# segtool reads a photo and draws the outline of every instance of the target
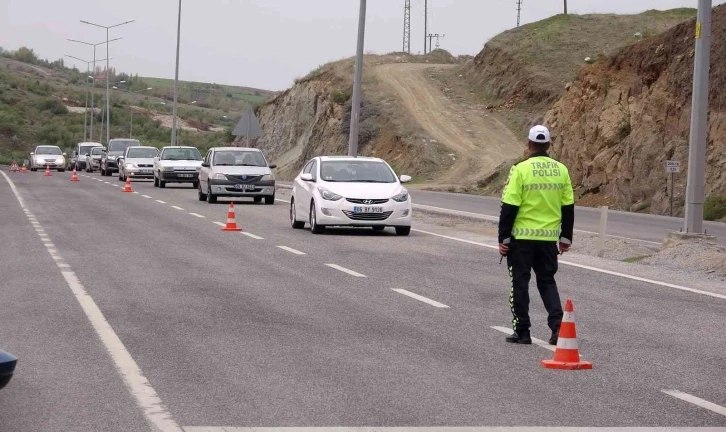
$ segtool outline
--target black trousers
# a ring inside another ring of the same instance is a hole
[[[520,336],[529,334],[531,324],[529,316],[529,284],[531,276],[531,270],[535,271],[537,287],[548,315],[548,325],[552,331],[559,329],[563,315],[561,302],[554,276],[558,269],[558,251],[556,242],[527,240],[516,240],[511,243],[507,259],[511,281],[510,306],[513,316],[513,328]]]

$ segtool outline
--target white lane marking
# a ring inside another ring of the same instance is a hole
[[[286,246],[278,245],[277,247],[281,249],[297,255],[306,255],[306,253],[300,251]]]
[[[172,206],[170,207],[178,210],[183,211],[186,209],[176,206]]]
[[[703,399],[697,397],[677,390],[671,390],[665,389],[660,391],[664,393],[679,399],[693,404],[711,411],[721,415],[726,416],[726,407],[721,406]]]
[[[556,348],[555,346],[549,345],[549,343],[543,340],[531,337],[532,341],[534,344],[551,351],[554,352]],[[492,329],[499,331],[508,335],[512,335],[513,331],[512,329],[499,326],[491,326]]]
[[[703,295],[726,300],[726,295],[695,289],[673,284],[644,278],[617,272],[579,264],[563,260],[560,260],[559,263],[565,265],[623,278],[684,291]],[[417,229],[412,229],[412,231],[460,242],[497,250],[497,246],[490,245],[482,243],[421,230]]]
[[[283,199],[277,198],[276,197],[276,201],[279,201],[284,202],[289,204],[291,202]]]
[[[438,308],[449,308],[449,306],[438,302],[428,298],[403,289],[391,289],[394,291],[404,295],[410,297]]]
[[[172,432],[183,432],[182,428],[172,419],[170,414],[149,382],[105,317],[76,275],[67,264],[57,262],[63,260],[62,256],[51,252],[51,257],[56,261],[56,265],[61,269],[61,273],[89,320],[96,333],[111,357],[120,375],[132,396],[143,411],[147,421],[159,431]],[[6,174],[0,171],[7,180],[22,208],[26,207],[24,201],[14,184]]]
[[[152,197],[147,195],[142,195],[142,197],[149,199],[153,198]]]
[[[111,184],[108,182],[103,182],[106,184]]]
[[[242,232],[241,234],[254,239],[259,240],[264,240],[264,238],[247,232]]]
[[[215,221],[214,223],[219,226],[223,227],[227,225],[226,224],[221,222]]]
[[[160,200],[155,200],[156,202],[162,204],[166,204],[167,202]]]
[[[348,274],[355,277],[365,278],[366,276],[362,274],[338,265],[336,264],[324,264],[327,266],[340,271]]]
[[[140,193],[136,191],[134,192],[132,193],[134,194],[138,194]]]
[[[205,218],[205,216],[195,213],[189,213],[189,214],[198,218]]]

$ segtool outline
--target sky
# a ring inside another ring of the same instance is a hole
[[[354,55],[356,47],[359,0],[182,0],[180,79],[279,90],[287,88],[298,78],[325,63]],[[108,26],[133,19],[133,23],[109,30],[110,37],[124,37],[108,46],[113,66],[118,71],[154,77],[174,78],[178,0],[0,0],[0,47],[10,51],[24,45],[33,48],[40,57],[55,60],[67,54],[91,60],[94,48],[66,41],[71,38],[97,43],[105,41],[106,30],[80,23],[81,19]],[[478,53],[488,39],[503,31],[516,26],[516,0],[429,0],[429,32],[442,34],[441,47],[457,55]],[[386,53],[402,50],[404,0],[368,0],[365,49],[369,53]],[[678,7],[697,7],[697,0],[568,0],[570,13],[636,13],[651,9],[668,9]],[[537,21],[562,12],[563,0],[522,0],[521,23]],[[424,0],[412,0],[412,53],[423,51],[424,27]],[[86,64],[67,58],[66,63],[84,69]],[[97,59],[105,58],[105,45],[97,48]],[[726,0],[714,0],[714,6]]]

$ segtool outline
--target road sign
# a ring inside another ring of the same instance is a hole
[[[665,167],[666,173],[679,173],[680,171],[680,161],[676,161],[669,160],[665,161]]]

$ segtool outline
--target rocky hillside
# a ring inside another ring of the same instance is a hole
[[[582,69],[563,97],[547,115],[546,121],[553,129],[556,155],[569,166],[582,202],[596,204],[609,203],[618,207],[637,211],[646,210],[658,214],[667,213],[668,201],[664,160],[680,160],[684,171],[676,177],[675,187],[676,203],[679,208],[684,200],[690,124],[695,20],[691,20],[663,33],[626,48],[608,59]],[[711,59],[711,81],[710,112],[706,175],[706,196],[726,195],[726,96],[722,90],[726,81],[726,5],[714,8]]]

